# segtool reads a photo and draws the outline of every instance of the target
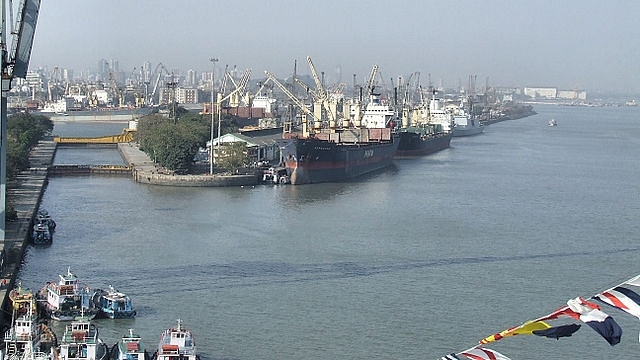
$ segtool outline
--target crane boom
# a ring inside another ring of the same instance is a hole
[[[307,115],[309,115],[313,117],[316,122],[321,120],[316,117],[313,112],[308,109],[304,103],[303,103],[296,97],[281,83],[277,79],[274,75],[269,72],[270,71],[265,70],[265,73],[268,79],[275,83],[285,95],[287,95],[294,104],[302,111]]]
[[[319,78],[314,65],[310,57],[311,56],[307,56],[307,61],[309,65],[314,80],[316,84],[316,101],[320,103],[325,110],[330,122],[335,122],[335,115],[332,110],[328,101],[328,96],[326,90],[325,90],[321,80]]]
[[[366,86],[367,94],[371,94],[373,91],[374,87],[374,83],[375,79],[378,69],[378,65],[377,64],[373,66],[369,79]]]

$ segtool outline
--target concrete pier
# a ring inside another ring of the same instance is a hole
[[[1,260],[1,268],[0,298],[2,301],[2,313],[0,317],[0,328],[3,332],[10,324],[11,314],[7,313],[8,305],[8,292],[15,287],[16,277],[26,249],[30,241],[30,232],[34,215],[37,211],[47,183],[47,170],[52,163],[55,155],[56,145],[52,140],[40,141],[37,147],[33,149],[29,157],[31,168],[20,173],[17,178],[17,185],[7,189],[6,200],[13,205],[17,213],[17,219],[13,221],[6,221],[4,241],[0,244]]]
[[[235,186],[248,186],[260,184],[262,181],[262,174],[260,173],[237,175],[186,175],[164,174],[159,172],[152,160],[133,143],[119,143],[118,149],[126,163],[132,168],[132,175],[135,181],[140,183],[156,185],[183,187],[212,187]]]

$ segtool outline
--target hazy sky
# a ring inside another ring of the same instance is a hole
[[[30,68],[59,66],[76,70],[95,68],[100,59],[118,59],[122,71],[131,71],[147,60],[154,64],[161,62],[171,69],[211,71],[210,57],[219,57],[218,67],[226,65],[252,69],[252,78],[260,78],[266,69],[283,78],[292,73],[294,60],[298,61],[298,74],[309,74],[305,56],[310,55],[318,71],[324,71],[328,81],[339,79],[350,85],[355,73],[359,82],[368,76],[373,65],[378,64],[384,80],[420,72],[421,83],[427,86],[429,73],[434,84],[443,79],[445,85],[467,84],[468,75],[475,75],[482,87],[487,77],[490,85],[511,86],[541,86],[640,93],[640,1],[548,0],[510,1],[452,0],[370,0],[366,1],[344,0],[241,0],[235,1],[187,0],[43,0],[41,6],[31,59]]]

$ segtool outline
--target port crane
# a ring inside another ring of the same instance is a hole
[[[322,120],[318,117],[301,101],[284,85],[271,73],[265,69],[265,74],[269,80],[273,82],[284,94],[288,96],[291,101],[303,112],[303,136],[306,137],[309,135],[308,128],[307,130],[306,116],[311,116],[317,124]],[[291,129],[286,129],[284,130],[290,132]]]
[[[323,84],[318,75],[310,56],[307,56],[307,61],[309,65],[314,81],[316,85],[315,97],[314,101],[320,104],[319,111],[324,110],[329,121],[330,128],[335,128],[336,116],[336,112],[337,112],[335,104],[330,104],[328,98],[328,94]],[[314,108],[315,111],[315,105]]]
[[[235,88],[230,94],[224,98],[229,100],[229,107],[237,107],[240,105],[241,99],[244,94],[251,75],[251,69],[246,69],[243,74],[238,83],[229,72],[225,72],[225,76],[227,76]]]
[[[171,73],[166,69],[163,63],[158,63],[155,68],[152,74],[157,74],[156,80],[153,87],[152,94],[145,96],[146,104],[150,106],[154,105],[154,102],[157,91],[163,72],[167,75]],[[148,94],[148,89],[144,92]],[[146,82],[145,85],[149,85]]]

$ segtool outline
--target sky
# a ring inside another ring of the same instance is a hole
[[[318,72],[324,72],[327,81],[352,84],[354,73],[359,83],[365,82],[375,63],[384,82],[420,72],[420,85],[432,84],[449,86],[466,85],[470,75],[477,79],[476,86],[555,87],[562,89],[582,89],[592,92],[640,93],[640,1],[595,0],[437,0],[322,0],[244,0],[238,1],[197,0],[42,0],[29,68],[48,67],[72,68],[76,72],[97,67],[99,59],[117,59],[123,72],[129,71],[149,60],[153,66],[161,61],[168,69],[212,71],[211,57],[219,58],[218,66],[235,67],[241,71],[251,69],[253,78],[264,78],[264,69],[282,78],[291,75],[296,60],[298,74],[310,74],[306,58],[310,56]]]

